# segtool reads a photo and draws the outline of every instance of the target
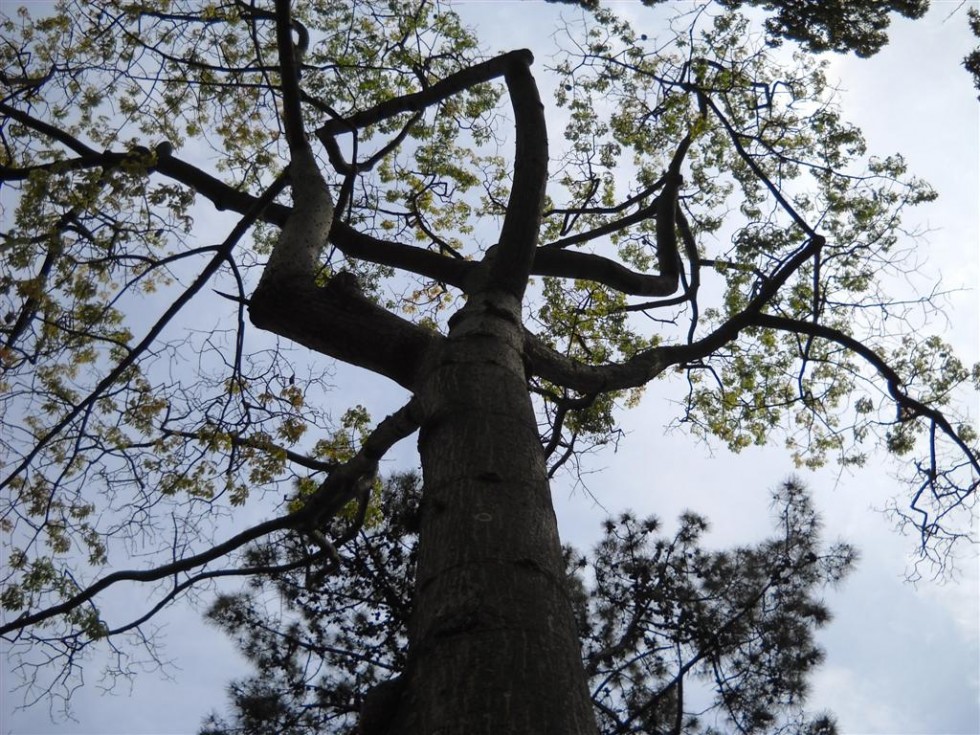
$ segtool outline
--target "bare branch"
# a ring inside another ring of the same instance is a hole
[[[514,63],[527,63],[526,58],[529,52],[520,50],[507,53],[461,70],[441,80],[419,92],[391,99],[381,103],[372,108],[356,113],[345,118],[332,120],[314,131],[317,136],[341,134],[356,129],[361,129],[406,112],[420,112],[454,95],[480,84],[504,76]]]

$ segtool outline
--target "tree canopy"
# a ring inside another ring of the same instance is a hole
[[[954,398],[963,386],[980,384],[980,369],[964,365],[941,337],[913,328],[887,280],[904,272],[918,243],[901,225],[902,211],[935,196],[898,155],[875,156],[837,108],[819,50],[874,52],[884,43],[889,11],[916,18],[927,3],[745,3],[767,11],[768,45],[729,2],[693,7],[664,28],[642,29],[598,6],[569,37],[551,70],[565,127],[555,135],[537,89],[538,66],[528,50],[488,55],[448,6],[423,1],[63,0],[50,15],[3,17],[0,177],[7,197],[0,246],[2,453],[0,518],[6,537],[1,634],[32,662],[59,663],[66,683],[86,646],[131,635],[145,643],[152,615],[184,593],[222,578],[285,575],[314,561],[334,570],[369,514],[377,466],[395,443],[418,432],[425,498],[410,654],[413,687],[437,690],[415,662],[438,659],[449,681],[465,663],[472,640],[446,634],[462,625],[500,632],[554,613],[563,642],[533,676],[554,674],[554,696],[574,690],[580,706],[562,708],[581,733],[591,731],[547,480],[616,436],[618,411],[639,401],[651,380],[673,380],[683,396],[677,423],[733,449],[781,440],[801,466],[860,465],[877,444],[903,460],[910,502],[895,512],[920,533],[922,553],[941,563],[952,542],[967,536],[980,470],[975,431]],[[328,357],[388,378],[405,395],[404,407],[378,422],[357,406],[356,385],[343,387],[348,412],[327,410]],[[104,592],[128,582],[151,587],[145,611],[104,609]],[[306,544],[300,559],[256,559],[251,543]],[[448,714],[420,694],[399,717],[434,723]],[[795,55],[773,53],[779,38],[803,43]],[[549,651],[548,632],[535,629],[526,640]],[[331,519],[340,513],[350,522],[331,536]],[[494,563],[513,576],[492,582]]]
[[[812,2],[793,0],[718,0],[719,5],[727,9],[761,8],[768,14],[764,24],[769,46],[778,45],[787,39],[798,42],[810,52],[852,52],[862,57],[874,55],[888,42],[887,32],[893,12],[911,19],[921,18],[929,8],[929,0],[829,0],[825,2]],[[548,0],[552,2],[572,3],[595,9],[601,5],[597,0]],[[649,6],[663,4],[666,0],[642,0],[643,4]]]

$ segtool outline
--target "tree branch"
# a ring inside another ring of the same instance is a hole
[[[373,475],[379,461],[394,444],[414,432],[418,427],[417,409],[414,400],[380,422],[364,442],[361,448],[350,460],[335,469],[300,509],[256,525],[201,553],[146,570],[122,570],[103,577],[63,602],[30,614],[25,614],[0,627],[0,635],[18,631],[72,611],[87,602],[106,589],[121,582],[153,582],[194,569],[231,553],[252,541],[280,530],[291,529],[305,530],[320,529],[342,508],[355,497],[359,479],[369,473]],[[197,580],[222,575],[216,572],[198,575]],[[248,574],[247,570],[240,569],[226,574]]]
[[[863,358],[885,379],[888,392],[899,408],[902,415],[907,418],[924,417],[941,430],[965,455],[976,473],[980,478],[980,458],[960,437],[943,413],[908,395],[901,377],[879,354],[858,340],[839,330],[809,321],[805,321],[779,316],[759,313],[750,318],[750,324],[756,326],[818,337],[838,344],[854,352]]]
[[[509,61],[505,78],[515,114],[516,138],[513,183],[499,238],[499,251],[492,261],[490,277],[494,287],[500,287],[520,299],[523,295],[534,258],[541,222],[548,176],[548,144],[546,124],[543,107],[530,67],[533,57],[529,50],[508,55]]]
[[[547,275],[596,281],[629,295],[646,296],[668,296],[676,292],[679,284],[680,258],[677,243],[679,189],[682,181],[680,170],[692,139],[689,132],[676,149],[662,181],[663,191],[649,204],[631,214],[581,234],[561,239],[537,249],[531,273],[538,275]],[[638,273],[616,262],[595,254],[582,253],[563,249],[571,245],[625,229],[655,216],[656,232],[656,250],[659,274]],[[691,258],[691,248],[685,239],[685,254]]]
[[[220,246],[216,248],[216,253],[191,284],[167,309],[136,346],[101,380],[87,397],[76,404],[67,414],[42,436],[37,441],[31,450],[0,484],[0,488],[7,487],[11,481],[25,470],[51,440],[63,430],[77,417],[92,406],[101,396],[152,344],[169,323],[205,285],[217,271],[239,240],[258,218],[262,210],[285,186],[285,176],[280,176],[260,198],[256,199],[248,212],[235,226]]]
[[[560,354],[530,332],[525,330],[525,350],[534,373],[556,384],[584,393],[600,392],[638,387],[653,379],[669,366],[694,361],[706,357],[737,337],[770,302],[793,273],[823,247],[825,239],[817,235],[802,248],[786,260],[760,288],[757,294],[746,307],[701,339],[686,344],[658,346],[644,351],[621,363],[598,365],[588,365]]]
[[[345,255],[405,270],[459,287],[476,264],[446,257],[429,251],[395,242],[381,240],[359,232],[339,221],[333,221],[330,231],[330,238]],[[274,202],[267,193],[259,197],[232,187],[214,176],[158,147],[158,156],[152,170],[192,189],[212,202],[217,209],[246,213],[255,212],[254,217],[284,228],[294,209]],[[63,144],[78,154],[86,167],[119,165],[132,153],[97,152],[74,137],[27,114],[0,103],[0,112]],[[310,185],[310,181],[323,180],[311,155],[300,153],[290,167],[290,175],[305,183],[313,199],[300,197],[305,205],[304,216],[314,221],[314,226],[324,226],[329,192]],[[323,245],[315,236],[303,231],[296,220],[289,238],[296,250],[281,249],[275,260],[289,272],[301,266],[315,273],[315,259],[310,253]],[[407,322],[376,308],[372,314],[376,319],[361,326],[356,325],[346,331],[353,336],[369,334],[372,328],[379,328],[382,334],[397,334],[400,325]],[[326,349],[323,337],[331,332],[319,326],[320,339],[298,334],[292,338],[322,352]],[[416,345],[408,348],[410,354],[435,335],[415,328],[412,335],[403,335],[399,341],[406,340]],[[329,304],[320,304],[325,319],[338,315]],[[310,292],[306,298],[311,303],[331,301]],[[401,383],[407,379],[404,370],[396,369],[393,379]],[[345,351],[338,350],[333,356],[343,360]],[[376,353],[381,345],[376,343],[371,351]],[[284,187],[276,183],[276,195]],[[311,284],[304,291],[311,292]],[[302,169],[308,173],[295,173]]]
[[[439,102],[479,84],[484,83],[505,75],[515,62],[521,63],[520,59],[525,58],[530,52],[518,50],[507,53],[461,70],[439,81],[419,92],[387,100],[371,108],[343,118],[334,119],[326,123],[315,131],[316,136],[333,135],[367,127],[406,112],[421,112]]]
[[[600,255],[569,250],[560,250],[541,247],[535,250],[530,274],[595,281],[628,295],[653,297],[670,295],[677,290],[677,278],[658,274],[647,274],[634,271],[611,259]]]
[[[297,148],[309,148],[302,120],[301,101],[301,94],[299,86],[299,71],[296,48],[292,39],[293,27],[290,8],[290,0],[275,0],[276,37],[280,67],[280,77],[283,100],[283,121],[286,140],[294,157]]]

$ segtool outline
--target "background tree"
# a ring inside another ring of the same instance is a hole
[[[900,211],[934,195],[897,157],[864,159],[864,141],[831,105],[822,66],[806,55],[781,68],[737,15],[698,8],[658,43],[601,9],[560,67],[559,104],[568,107],[567,148],[549,164],[548,135],[527,51],[484,59],[455,16],[427,3],[149,2],[70,3],[36,23],[24,15],[5,20],[2,180],[16,192],[3,243],[4,524],[12,540],[0,600],[8,615],[1,634],[46,659],[61,657],[66,678],[86,645],[132,633],[144,641],[152,614],[189,589],[222,577],[283,574],[311,559],[336,561],[365,515],[377,465],[394,443],[418,431],[424,483],[416,584],[395,731],[592,731],[594,724],[547,481],[581,451],[613,437],[617,404],[634,402],[650,380],[675,375],[688,389],[682,422],[737,449],[770,440],[780,428],[801,464],[864,461],[863,440],[878,436],[897,455],[913,453],[909,521],[922,531],[922,550],[939,560],[962,531],[950,514],[974,501],[978,466],[974,435],[948,404],[969,373],[937,337],[893,334],[904,313],[883,290],[881,278],[904,267]],[[339,445],[320,410],[319,373],[297,371],[295,356],[246,325],[246,314],[261,331],[389,378],[405,391],[405,406],[374,426],[356,409],[339,423],[353,438]],[[265,493],[284,502],[279,514],[212,544],[216,519]],[[147,610],[122,618],[98,606],[106,589],[127,582],[161,583]],[[249,542],[307,543],[308,556],[282,565],[241,556]],[[504,88],[516,125],[514,165],[501,156]],[[341,510],[352,522],[337,538],[324,533]],[[217,212],[233,212],[223,238],[199,225],[219,223]],[[197,299],[227,331],[203,329]],[[137,570],[118,569],[131,554],[149,557]],[[226,297],[222,308],[202,299],[206,286]]]
[[[966,56],[963,63],[965,68],[973,77],[975,87],[980,91],[980,47],[977,47]],[[973,35],[980,39],[980,11],[972,7],[968,9],[968,22]]]
[[[701,547],[707,520],[693,513],[683,515],[673,536],[664,535],[656,518],[639,519],[628,513],[604,523],[604,536],[590,556],[565,548],[566,566],[592,698],[602,733],[706,733],[723,723],[740,733],[835,733],[831,716],[807,717],[803,710],[808,675],[823,658],[812,634],[831,617],[821,598],[822,587],[840,582],[854,562],[854,551],[844,543],[823,547],[819,523],[804,487],[794,478],[773,492],[775,536],[755,546],[713,552]],[[351,732],[365,704],[361,697],[405,668],[407,633],[412,605],[421,483],[415,475],[399,475],[386,482],[377,499],[377,524],[366,524],[341,551],[341,574],[325,575],[323,568],[305,567],[275,578],[255,578],[246,592],[220,597],[207,616],[233,637],[255,668],[254,674],[230,684],[231,716],[212,715],[201,732],[210,735]],[[306,555],[301,545],[254,548],[255,563],[285,564]]]
[[[766,41],[771,46],[779,45],[786,39],[798,42],[808,51],[820,53],[825,51],[852,52],[862,57],[874,56],[888,41],[887,33],[893,12],[911,19],[921,18],[929,8],[929,0],[830,0],[826,2],[796,2],[792,0],[718,0],[720,6],[730,9],[761,7],[770,14],[765,21]],[[600,8],[599,0],[548,0],[579,5],[593,9]],[[666,0],[641,0],[645,6],[661,5]]]

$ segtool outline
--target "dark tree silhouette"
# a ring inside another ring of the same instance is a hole
[[[793,478],[773,492],[775,536],[755,546],[714,552],[701,547],[702,536],[708,525],[704,517],[686,512],[672,535],[664,535],[656,518],[639,519],[628,513],[604,523],[604,536],[591,555],[565,548],[566,573],[577,620],[591,696],[602,733],[707,733],[720,724],[742,733],[835,733],[831,715],[807,716],[804,711],[808,675],[823,658],[812,633],[831,618],[820,596],[824,587],[838,583],[854,564],[854,550],[841,542],[825,548],[820,537],[820,525],[801,482]],[[353,732],[363,711],[361,733],[384,731],[370,724],[384,720],[389,699],[364,699],[364,692],[394,690],[407,663],[407,644],[414,586],[421,483],[415,475],[399,475],[386,482],[373,506],[378,522],[364,526],[340,551],[340,567],[334,575],[312,564],[275,578],[256,578],[247,592],[218,598],[207,617],[233,637],[256,671],[230,685],[231,715],[211,715],[201,735],[255,735],[273,732],[294,735]],[[303,545],[269,545],[251,550],[255,564],[285,564],[305,557]],[[333,531],[344,534],[346,522]]]

